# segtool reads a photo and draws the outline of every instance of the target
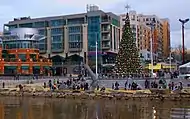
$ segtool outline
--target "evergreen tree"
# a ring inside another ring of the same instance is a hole
[[[133,74],[139,74],[141,72],[141,68],[140,61],[139,52],[136,45],[135,39],[134,39],[132,31],[130,27],[130,22],[129,15],[128,13],[126,14],[125,25],[123,26],[122,33],[122,38],[119,45],[119,51],[117,55],[115,66],[115,73],[122,74],[128,74],[126,75]]]

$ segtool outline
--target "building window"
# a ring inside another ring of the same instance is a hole
[[[39,44],[39,50],[44,51],[42,50],[46,50],[46,44]]]
[[[37,28],[45,27],[45,22],[43,21],[41,22],[36,22],[34,23],[34,27]]]
[[[100,43],[101,45],[100,41],[101,43],[100,38],[101,37],[100,34],[101,29],[100,24],[100,16],[95,16],[91,17],[88,17],[88,47],[89,51],[95,51],[96,41],[98,41],[98,48],[99,50],[101,46]]]
[[[50,25],[50,26],[54,27],[58,26],[62,26],[65,25],[65,20],[61,19],[57,19],[59,20],[51,20]]]
[[[81,43],[81,34],[70,34],[69,37],[69,42],[79,42],[80,41]]]
[[[80,33],[81,31],[81,26],[71,26],[73,27],[69,27],[69,33]]]
[[[120,22],[116,19],[112,18],[112,24],[119,27],[120,26]]]
[[[26,23],[24,24],[19,24],[19,27],[22,28],[32,28],[33,27],[33,23]]]
[[[78,47],[82,48],[82,42],[70,42],[69,44],[69,48],[80,48]]]
[[[52,47],[51,45],[52,49],[53,50],[63,50],[63,44],[61,43],[52,43]]]
[[[17,28],[17,25],[12,25],[8,26],[9,28],[9,30],[16,28]]]
[[[52,35],[63,34],[63,29],[61,28],[53,28],[52,30],[51,28],[51,33]]]
[[[18,54],[19,59],[21,59],[21,61],[24,61],[22,62],[26,61],[26,54]]]
[[[68,19],[68,25],[79,24],[84,24],[84,18],[79,18],[75,19]]]
[[[40,29],[39,32],[40,35],[45,35],[45,29]]]
[[[40,43],[44,44],[46,42],[46,38],[44,39],[39,41],[39,45]]]
[[[150,54],[148,52],[147,57],[150,58]]]
[[[131,19],[133,21],[135,21],[135,15],[133,15]]]
[[[52,41],[53,43],[62,42],[62,36],[61,35],[59,36],[52,36]]]

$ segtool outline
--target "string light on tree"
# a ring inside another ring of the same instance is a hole
[[[115,68],[115,73],[122,74],[139,74],[141,71],[140,59],[139,54],[138,48],[137,48],[135,40],[133,36],[132,29],[131,31],[130,24],[129,14],[128,12],[130,8],[130,6],[128,5],[124,7],[127,9],[126,20],[125,18],[125,23],[122,30],[122,38],[119,45],[119,51],[116,59]]]

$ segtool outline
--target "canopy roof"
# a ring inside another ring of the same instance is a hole
[[[179,66],[179,68],[188,67],[190,67],[190,62],[187,63]]]

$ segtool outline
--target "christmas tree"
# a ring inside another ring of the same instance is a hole
[[[130,26],[130,22],[129,15],[128,13],[126,14],[125,25],[123,26],[122,33],[122,38],[119,45],[119,51],[117,55],[115,66],[115,73],[119,74],[123,74],[127,75],[132,74],[139,74],[141,72],[141,68],[140,61],[139,52],[136,45],[135,39],[133,38],[133,34],[131,29]]]

